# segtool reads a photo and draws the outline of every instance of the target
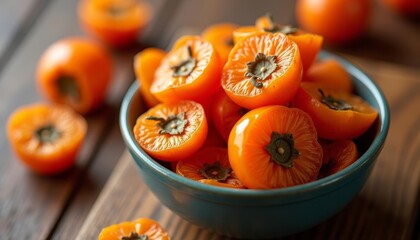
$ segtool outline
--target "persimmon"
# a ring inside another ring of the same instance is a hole
[[[324,37],[326,41],[332,44],[341,44],[350,42],[360,37],[367,28],[371,14],[372,7],[370,0],[354,0],[350,1],[346,0],[297,0],[295,8],[295,14],[300,27],[306,31],[318,34]]]
[[[99,107],[103,102],[112,77],[112,59],[107,50],[97,43],[93,41],[81,38],[66,38],[56,42],[46,49],[39,60],[37,68],[37,84],[42,94],[49,100],[55,103],[66,104],[70,106],[77,111],[83,114],[91,112]]]
[[[326,139],[332,140],[353,139],[358,137],[364,133],[375,121],[379,113],[368,103],[358,96],[347,92],[332,90],[318,84],[309,82],[302,82],[301,86],[293,102],[293,106],[301,109],[308,113],[313,120],[319,136]]]
[[[202,149],[193,155],[189,157],[178,162],[176,166],[176,173],[187,178],[207,184],[216,186],[232,188],[244,188],[243,185],[232,171],[229,161],[228,156],[228,152],[226,148],[209,147]]]
[[[331,175],[340,171],[344,169],[350,165],[358,159],[358,152],[356,144],[351,140],[340,140],[321,145],[323,150],[323,162],[322,166],[320,170],[319,178],[322,178]]]
[[[232,50],[228,61],[224,67],[222,77],[222,86],[228,96],[237,104],[244,108],[251,109],[267,105],[276,104],[286,104],[292,99],[299,87],[302,76],[302,64],[298,46],[285,35],[281,33],[257,33],[244,39],[236,44]]]
[[[227,143],[229,136],[231,130],[235,124],[248,110],[238,105],[230,99],[224,91],[220,91],[219,93],[214,96],[211,108],[211,114],[213,121],[215,127],[222,137]]]
[[[227,141],[225,141],[225,140],[216,128],[213,123],[208,123],[208,132],[205,143],[204,142],[203,147],[227,147]]]
[[[240,26],[233,31],[233,38],[234,44],[235,44],[248,37],[256,33],[263,32],[263,31],[255,26],[251,25],[249,26]]]
[[[9,118],[7,126],[7,135],[13,149],[21,161],[27,166],[34,171],[41,174],[56,174],[68,169],[75,164],[78,152],[85,137],[87,130],[87,121],[80,115],[67,106],[59,105],[53,105],[41,103],[37,103],[21,107],[13,112]]]
[[[235,125],[230,134],[228,144],[228,153],[231,166],[239,179],[246,187],[254,189],[267,189],[287,187],[305,183],[316,180],[322,163],[322,149],[317,140],[317,133],[311,118],[306,113],[299,109],[295,108],[290,108],[279,105],[274,105],[254,109],[245,114]]]
[[[282,25],[273,21],[272,15],[267,15],[261,17],[257,19],[255,24],[257,28],[262,30],[266,32],[278,32],[286,34],[289,38],[297,44],[301,55],[303,69],[304,74],[313,63],[321,49],[323,41],[323,37],[320,35],[307,32],[303,31],[300,29],[286,25]]]
[[[181,100],[193,100],[201,103],[205,101],[220,89],[220,78],[222,66],[218,55],[212,44],[208,41],[198,36],[184,36],[177,40],[171,49],[164,58],[155,73],[155,78],[151,86],[151,93],[158,99],[163,102],[175,102]]]
[[[166,231],[159,223],[152,219],[146,218],[140,218],[133,221],[129,221],[111,225],[103,228],[98,237],[98,240],[139,240],[143,239],[152,240],[170,240],[170,237]]]
[[[233,36],[233,32],[238,26],[232,23],[221,23],[219,24],[215,24],[208,27],[204,30],[202,34],[203,38],[211,42],[218,53],[222,64],[226,63],[230,52],[233,47],[234,43]]]
[[[336,60],[331,58],[332,59],[325,59],[319,62],[314,63],[309,69],[302,79],[303,81],[314,82],[322,85],[328,87],[326,88],[334,89],[338,91],[342,91],[350,93],[353,91],[353,84],[350,75],[342,65]]]
[[[150,91],[151,85],[154,79],[154,75],[156,70],[159,66],[162,60],[166,54],[163,50],[156,48],[146,48],[134,56],[134,70],[136,77],[137,81],[139,81],[140,85],[140,91],[147,107],[152,107],[161,102],[156,99]]]
[[[206,139],[208,130],[208,126],[204,110],[200,103],[185,100],[174,103],[162,103],[153,107],[138,117],[133,131],[136,140],[142,149],[151,156],[164,161],[175,161],[180,160],[191,155],[201,148]]]
[[[123,47],[135,42],[143,30],[147,26],[152,14],[152,9],[145,1],[131,0],[80,0],[78,8],[78,16],[81,23],[85,30],[90,34],[113,47]]]

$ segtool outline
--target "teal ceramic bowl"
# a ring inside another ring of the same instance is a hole
[[[137,82],[130,87],[123,101],[120,114],[120,124],[122,135],[127,147],[139,169],[142,178],[149,188],[164,205],[182,218],[205,229],[212,230],[229,237],[258,239],[267,238],[275,238],[299,232],[319,224],[338,212],[355,197],[365,183],[384,144],[388,131],[390,119],[387,103],[383,94],[375,83],[364,73],[346,60],[326,52],[322,52],[319,58],[334,58],[340,61],[352,76],[356,92],[378,110],[379,118],[372,128],[357,142],[361,155],[359,159],[347,168],[335,174],[316,181],[301,185],[281,189],[265,190],[228,189],[207,185],[179,176],[152,158],[142,150],[136,142],[132,132],[135,121],[143,110]]]

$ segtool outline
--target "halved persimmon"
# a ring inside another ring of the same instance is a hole
[[[334,141],[326,144],[322,144],[323,154],[323,162],[322,166],[320,170],[319,178],[322,178],[331,175],[340,171],[344,169],[350,165],[358,159],[358,152],[356,144],[351,140],[337,140],[339,141]]]
[[[155,106],[139,116],[134,127],[134,136],[141,148],[151,156],[163,161],[175,161],[180,160],[191,155],[201,148],[206,139],[208,128],[207,122],[203,107],[200,104],[193,101],[180,101],[175,103],[162,103]]]
[[[314,82],[321,85],[334,90],[347,92],[351,93],[353,88],[351,79],[350,75],[346,70],[337,60],[333,59],[326,59],[319,62],[314,63],[308,70],[302,79],[303,81]]]
[[[229,137],[228,148],[229,160],[232,168],[240,180],[246,187],[254,189],[266,189],[287,187],[305,183],[316,180],[322,163],[322,149],[317,140],[317,132],[310,117],[306,113],[299,109],[276,105],[254,109],[245,114],[234,126]]]
[[[298,45],[302,60],[303,70],[304,74],[308,70],[315,60],[322,47],[323,41],[323,37],[320,35],[307,32],[303,31],[300,29],[292,27],[288,25],[282,25],[273,21],[272,15],[267,15],[261,17],[257,19],[255,24],[257,28],[270,33],[278,32],[286,34],[288,37]]]
[[[140,84],[140,90],[147,107],[149,108],[156,105],[161,102],[156,99],[150,91],[151,85],[154,79],[154,75],[156,70],[159,66],[162,60],[166,54],[163,50],[156,48],[146,48],[134,56],[134,69],[137,80]]]
[[[80,115],[67,106],[61,105],[53,105],[38,103],[18,108],[9,118],[7,128],[8,137],[12,147],[21,161],[31,169],[38,173],[45,174],[57,174],[73,166],[76,160],[79,149],[85,137],[87,130],[87,121]]]
[[[211,43],[198,36],[184,36],[176,42],[169,53],[164,58],[155,73],[155,78],[151,88],[151,93],[158,99],[163,102],[175,102],[181,100],[193,100],[201,103],[205,101],[220,88],[220,76],[222,66],[218,54]]]
[[[236,123],[248,110],[240,106],[231,100],[224,91],[221,91],[215,95],[211,107],[211,114],[215,128],[216,128],[227,144],[229,136],[231,130]]]
[[[165,230],[159,223],[152,219],[146,218],[140,218],[133,221],[129,221],[111,225],[103,228],[98,237],[98,240],[141,240],[145,239],[150,240],[169,240],[170,238],[168,234]]]
[[[235,188],[244,188],[243,184],[239,180],[233,172],[229,162],[228,156],[228,152],[226,148],[209,147],[202,149],[193,155],[189,157],[178,162],[176,168],[176,173],[187,178],[207,184],[224,187]]]
[[[107,50],[98,43],[84,38],[65,38],[56,42],[46,49],[39,60],[37,68],[37,84],[42,94],[51,102],[68,105],[80,113],[86,114],[95,110],[102,104],[106,96],[107,90],[112,78],[113,63],[110,55]]]
[[[358,137],[364,133],[375,121],[378,115],[377,110],[373,108],[370,104],[365,101],[359,96],[345,92],[341,92],[332,90],[315,83],[307,82],[302,82],[301,86],[293,102],[293,106],[300,108],[309,114],[313,120],[319,136],[326,139],[332,140],[353,139]]]
[[[134,43],[151,18],[152,13],[152,9],[145,1],[131,0],[80,0],[78,8],[78,15],[82,25],[87,32],[108,44],[115,47],[122,47]]]
[[[276,104],[286,104],[292,99],[299,87],[302,76],[302,64],[298,46],[285,35],[281,33],[257,33],[244,39],[235,45],[223,70],[222,79],[222,86],[229,97],[236,103],[244,108],[251,109],[267,105]]]
[[[233,32],[238,26],[232,23],[222,23],[218,24],[215,24],[208,27],[204,30],[202,34],[203,38],[211,42],[218,53],[220,57],[221,63],[223,65],[227,62],[229,54],[234,45],[233,36]]]

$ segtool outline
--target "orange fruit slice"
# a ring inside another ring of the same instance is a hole
[[[302,64],[298,46],[285,35],[281,33],[257,33],[238,42],[232,50],[228,61],[225,65],[222,76],[222,86],[228,96],[236,103],[244,108],[251,109],[267,105],[278,104],[285,105],[292,99],[299,87],[302,76]]]
[[[176,168],[176,173],[184,177],[207,184],[216,186],[232,188],[245,188],[236,176],[232,171],[228,158],[228,152],[226,148],[212,147],[208,147],[200,150],[187,159],[184,159],[178,162]]]
[[[139,116],[133,130],[135,138],[141,148],[151,156],[164,161],[175,161],[180,160],[191,155],[201,148],[206,139],[208,130],[208,126],[203,107],[198,103],[191,101],[181,101],[176,103],[162,103],[155,106]]]
[[[163,102],[175,102],[181,100],[193,100],[201,103],[204,102],[220,88],[220,76],[222,67],[216,51],[211,43],[198,36],[184,36],[176,42],[169,53],[165,56],[155,74],[155,78],[151,86],[151,93],[159,100]]]

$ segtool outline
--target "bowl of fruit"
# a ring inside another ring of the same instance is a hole
[[[299,232],[317,225],[337,213],[355,197],[364,185],[384,144],[388,131],[390,118],[386,98],[373,80],[354,65],[341,57],[321,50],[322,37],[285,26],[275,25],[267,18],[260,18],[255,26],[240,27],[227,24],[213,25],[200,35],[179,37],[168,52],[154,48],[146,49],[135,56],[134,65],[137,81],[130,87],[123,100],[120,112],[120,125],[123,138],[139,170],[142,179],[163,205],[190,223],[226,236],[241,238],[275,238]]]

